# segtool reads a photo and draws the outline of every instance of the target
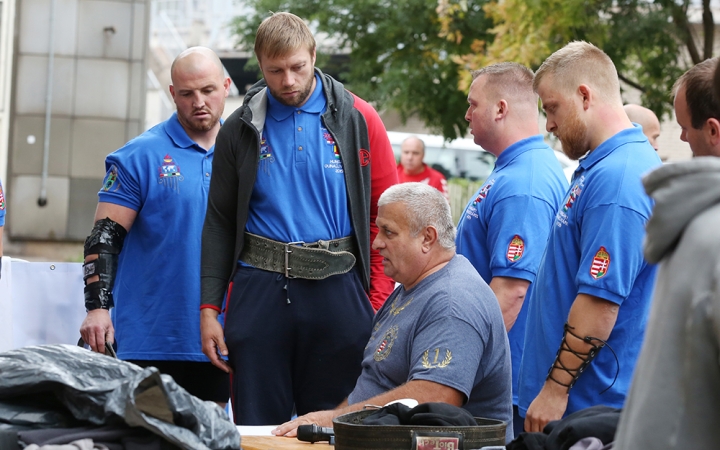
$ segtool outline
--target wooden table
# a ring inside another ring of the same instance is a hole
[[[335,447],[330,445],[326,442],[310,443],[297,440],[296,438],[292,438],[276,436],[241,436],[241,447],[245,450],[272,450],[276,449],[281,450],[331,450]]]

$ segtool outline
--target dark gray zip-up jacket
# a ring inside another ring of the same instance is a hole
[[[243,105],[230,115],[221,128],[216,140],[213,162],[213,170],[206,216],[202,236],[201,281],[201,308],[209,307],[219,311],[227,286],[235,271],[237,262],[244,245],[244,234],[250,202],[259,162],[261,136],[267,111],[267,87],[262,79],[248,91]],[[321,119],[325,127],[332,135],[338,147],[343,164],[351,219],[359,250],[364,284],[374,308],[378,309],[393,289],[394,282],[383,273],[382,258],[370,248],[372,239],[377,233],[375,222],[378,198],[382,192],[397,181],[394,155],[383,124],[375,110],[363,100],[345,90],[342,84],[316,69],[322,80],[322,85],[327,101],[327,108]]]

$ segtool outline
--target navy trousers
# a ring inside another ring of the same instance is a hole
[[[335,408],[352,390],[360,373],[363,352],[370,336],[373,311],[362,285],[359,271],[356,267],[346,274],[332,276],[323,280],[287,279],[283,275],[254,268],[240,267],[234,277],[231,295],[227,307],[224,329],[230,364],[234,371],[231,381],[231,395],[236,424],[247,425],[279,424],[289,420],[294,410],[300,415],[310,412]]]

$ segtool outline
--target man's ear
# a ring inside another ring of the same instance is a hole
[[[426,226],[423,232],[423,245],[422,247],[424,252],[428,252],[437,241],[438,239],[438,233],[437,229],[433,226]]]
[[[504,118],[508,113],[508,109],[509,105],[505,99],[501,99],[497,102],[496,107],[495,120],[500,120]]]
[[[706,122],[705,128],[706,136],[710,144],[714,147],[720,146],[720,121],[715,118],[709,118]]]
[[[577,90],[578,95],[581,96],[583,109],[586,110],[589,108],[590,103],[593,99],[593,95],[592,91],[589,86],[585,85],[586,84],[581,84]]]

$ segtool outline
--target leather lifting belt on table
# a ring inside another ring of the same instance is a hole
[[[333,275],[346,273],[352,269],[356,263],[357,247],[352,236],[328,241],[322,240],[312,243],[297,242],[289,243],[283,243],[245,232],[243,249],[240,255],[240,260],[252,266],[260,269],[284,274],[286,277],[316,280],[324,279]]]

